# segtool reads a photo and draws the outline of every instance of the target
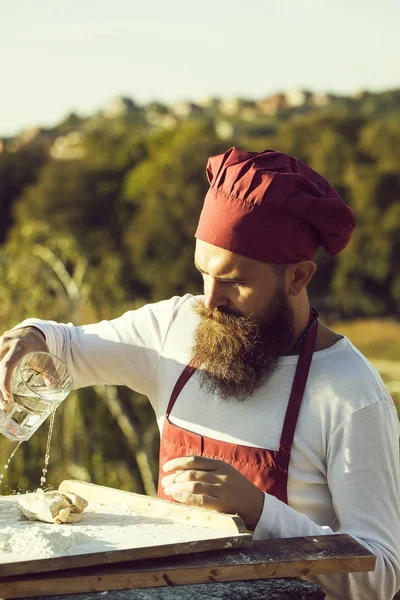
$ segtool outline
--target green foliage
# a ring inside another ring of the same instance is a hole
[[[42,166],[46,160],[46,156],[41,146],[37,144],[28,144],[19,152],[10,153],[6,152],[0,155],[0,212],[1,216],[0,227],[0,243],[3,242],[10,227],[12,222],[11,214],[13,205],[25,187],[29,185],[35,181]]]
[[[198,291],[198,279],[193,270],[193,238],[198,217],[207,188],[205,165],[209,156],[221,152],[225,147],[207,124],[187,122],[174,131],[154,136],[149,142],[147,158],[131,170],[125,179],[124,192],[127,225],[124,232],[123,245],[129,264],[132,280],[137,279],[145,285],[146,297],[155,300],[190,291]]]

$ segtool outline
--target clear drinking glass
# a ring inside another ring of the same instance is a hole
[[[23,357],[14,371],[11,383],[11,391],[14,402],[9,412],[0,410],[0,433],[14,441],[24,441],[28,440],[49,415],[55,410],[68,395],[72,389],[72,379],[63,361],[47,352],[31,352]]]

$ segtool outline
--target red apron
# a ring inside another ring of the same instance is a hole
[[[174,458],[188,456],[202,456],[223,461],[230,464],[261,490],[273,495],[287,504],[287,488],[288,470],[292,445],[299,412],[306,384],[314,350],[318,327],[318,322],[316,318],[314,324],[308,332],[303,342],[294,379],[285,417],[278,451],[235,444],[206,437],[189,431],[171,423],[168,417],[181,391],[187,382],[197,369],[194,359],[185,367],[174,387],[166,412],[161,439],[159,465],[158,497],[163,499],[172,500],[171,496],[166,495],[160,483],[161,479],[166,473],[161,470],[163,464]]]

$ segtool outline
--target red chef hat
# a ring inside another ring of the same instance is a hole
[[[307,259],[313,259],[319,246],[332,255],[339,253],[349,242],[355,223],[355,215],[352,209],[345,204],[327,180],[294,157],[274,150],[266,150],[260,153],[243,151],[232,147],[224,154],[212,157],[208,160],[207,171],[210,188],[206,195],[195,236],[205,242],[257,260],[276,264],[295,262]]]

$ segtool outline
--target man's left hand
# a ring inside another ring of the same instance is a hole
[[[262,511],[264,500],[264,493],[247,479],[235,468],[224,461],[196,456],[189,456],[170,460],[163,465],[163,471],[167,473],[175,472],[162,478],[161,483],[165,494],[178,502],[190,505],[199,506],[231,514],[237,513],[243,520],[248,529],[253,530],[257,524]]]

